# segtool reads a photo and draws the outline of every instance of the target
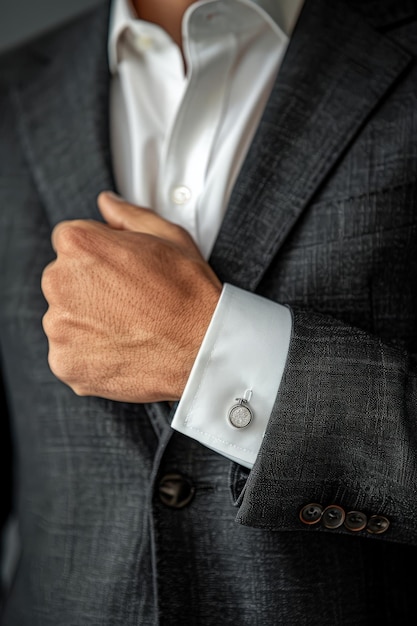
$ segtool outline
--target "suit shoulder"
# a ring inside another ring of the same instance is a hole
[[[65,51],[70,51],[82,38],[87,37],[96,26],[97,21],[103,22],[108,16],[108,4],[102,2],[93,8],[78,15],[28,40],[5,51],[0,54],[0,89],[4,91],[5,87],[25,81],[39,65],[45,65]]]

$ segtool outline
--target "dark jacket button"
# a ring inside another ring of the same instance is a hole
[[[386,517],[378,515],[374,515],[370,517],[367,526],[367,531],[372,534],[379,534],[383,533],[387,531],[390,525],[390,521]]]
[[[346,518],[344,524],[347,529],[353,532],[357,532],[362,530],[366,527],[367,521],[367,516],[363,512],[357,511],[351,511],[346,514]]]
[[[320,504],[314,503],[309,503],[302,508],[299,514],[300,519],[304,524],[311,525],[318,523],[321,519],[323,508]]]
[[[185,507],[192,499],[195,493],[195,488],[189,479],[178,473],[172,473],[164,476],[160,479],[158,486],[158,494],[161,502],[168,507],[179,509]]]
[[[345,519],[345,512],[343,508],[337,505],[330,505],[324,509],[322,517],[322,522],[325,528],[330,529],[335,529],[340,527],[343,523]]]

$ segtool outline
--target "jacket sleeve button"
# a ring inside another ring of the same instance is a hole
[[[390,525],[390,521],[386,517],[379,515],[372,515],[369,520],[366,528],[369,533],[374,534],[379,534],[383,533],[387,531]]]
[[[322,517],[323,526],[328,529],[335,529],[340,527],[343,523],[345,519],[345,512],[343,508],[337,505],[330,505],[324,509]]]
[[[355,532],[361,531],[366,527],[367,521],[367,516],[363,512],[357,511],[351,511],[346,514],[346,518],[344,523],[346,528],[350,531]]]
[[[323,509],[321,505],[316,503],[309,503],[302,508],[299,514],[300,519],[304,524],[309,525],[313,525],[319,522],[321,518]]]

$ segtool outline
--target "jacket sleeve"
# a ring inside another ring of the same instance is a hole
[[[388,531],[381,533],[370,533],[366,527],[357,533],[389,540],[417,544],[417,526],[415,512],[417,497],[417,365],[415,355],[408,354],[394,345],[384,345],[380,339],[325,315],[294,308],[292,312],[294,325],[286,368],[260,452],[239,499],[238,521],[246,525],[277,530],[299,530],[352,533],[343,523],[338,528],[328,528],[321,522],[309,524],[303,523],[299,513],[308,503],[317,504],[322,510],[336,505],[345,513],[359,511],[368,520],[374,516],[381,516],[389,521]]]

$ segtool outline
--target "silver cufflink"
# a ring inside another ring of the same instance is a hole
[[[248,426],[251,422],[253,418],[253,412],[249,405],[250,400],[252,395],[252,390],[246,390],[244,397],[240,398],[236,398],[237,404],[234,404],[229,411],[228,416],[229,421],[232,426],[236,428],[244,428]]]

